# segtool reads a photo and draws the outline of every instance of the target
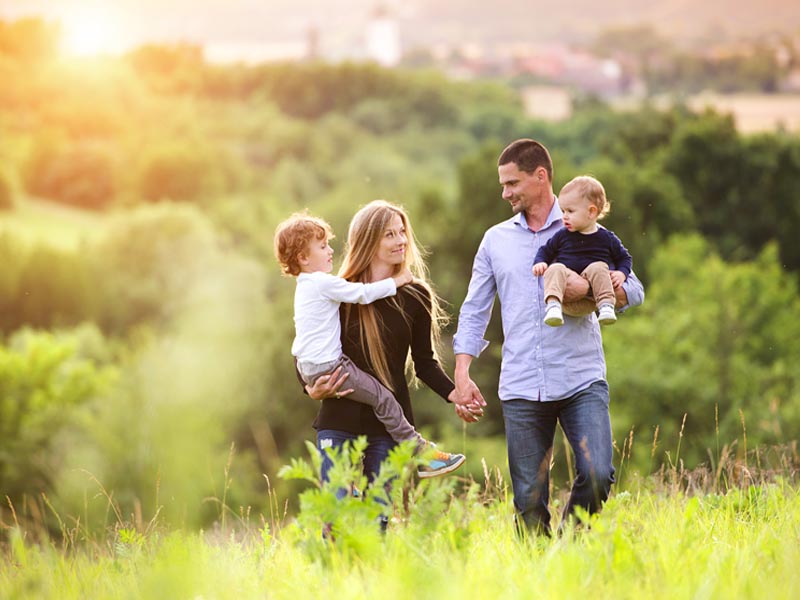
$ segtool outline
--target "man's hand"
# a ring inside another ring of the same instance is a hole
[[[331,373],[323,375],[316,379],[313,385],[306,385],[305,388],[309,396],[313,399],[320,401],[329,398],[341,398],[353,392],[353,389],[339,390],[349,376],[348,372],[341,374],[342,367],[340,366]]]
[[[548,266],[546,262],[541,262],[535,264],[532,269],[532,274],[535,276],[542,276],[545,272]]]
[[[457,416],[466,422],[469,423],[477,422],[483,414],[483,409],[477,404],[472,404],[466,405],[457,403],[456,399],[458,396],[457,390],[453,390],[447,399],[454,404],[454,409]]]
[[[472,356],[465,354],[456,354],[456,366],[454,379],[456,387],[452,395],[452,400],[456,406],[455,410],[457,415],[463,420],[467,422],[476,422],[483,414],[483,408],[486,403],[478,387],[469,376],[469,366],[473,358]]]
[[[618,289],[625,282],[626,278],[625,274],[620,271],[610,271],[609,273],[614,289]]]

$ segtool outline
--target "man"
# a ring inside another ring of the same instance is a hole
[[[521,138],[504,149],[497,163],[503,199],[510,203],[514,217],[487,230],[476,254],[467,296],[461,308],[454,344],[455,356],[456,414],[466,422],[475,422],[482,414],[485,401],[469,374],[470,363],[489,345],[483,338],[492,310],[495,294],[499,296],[504,338],[499,390],[505,424],[509,464],[518,527],[550,535],[548,503],[549,468],[556,425],[559,421],[576,456],[576,475],[564,516],[570,516],[579,505],[591,513],[598,511],[608,495],[614,479],[608,388],[600,328],[594,314],[564,319],[564,327],[547,327],[543,322],[545,309],[542,278],[531,275],[535,254],[563,225],[561,212],[552,189],[553,164],[545,146],[533,140]],[[633,273],[618,291],[617,307],[642,304],[645,292]],[[588,282],[577,276],[569,282],[564,302],[577,302],[588,293]]]

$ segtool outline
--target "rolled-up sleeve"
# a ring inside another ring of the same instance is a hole
[[[623,312],[629,308],[642,305],[644,303],[645,295],[643,285],[632,271],[623,284],[621,285],[626,293],[628,304],[619,309],[619,312]]]
[[[487,247],[487,239],[485,235],[474,259],[472,273],[466,297],[460,309],[457,332],[454,337],[454,354],[466,354],[477,357],[490,343],[483,338],[490,319],[497,288],[490,257]]]

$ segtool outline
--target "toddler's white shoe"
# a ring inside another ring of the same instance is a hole
[[[544,318],[544,323],[550,326],[555,327],[562,326],[564,322],[562,312],[561,305],[553,303],[547,306],[546,312]]]
[[[614,324],[617,320],[616,314],[613,306],[609,304],[603,304],[599,309],[598,320],[601,325],[609,325]]]

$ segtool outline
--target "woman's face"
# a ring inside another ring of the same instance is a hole
[[[374,266],[393,266],[402,265],[405,259],[405,254],[407,243],[406,231],[402,219],[399,214],[394,214],[384,230],[383,234],[371,263]]]

